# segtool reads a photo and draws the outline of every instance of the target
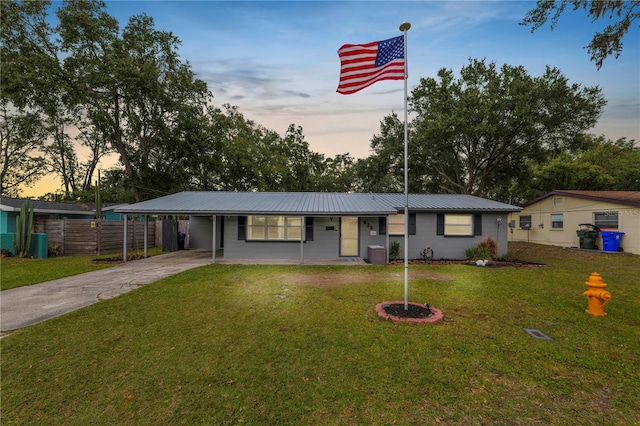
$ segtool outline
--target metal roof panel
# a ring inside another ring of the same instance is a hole
[[[344,193],[290,192],[181,192],[163,197],[127,206],[120,206],[115,212],[138,214],[296,214],[335,215],[339,214],[350,215],[386,215],[401,212],[404,206],[404,194]],[[468,210],[507,211],[519,211],[518,207],[468,195],[440,194],[410,194],[409,199],[409,208],[413,210],[436,211]]]

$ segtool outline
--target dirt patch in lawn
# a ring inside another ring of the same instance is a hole
[[[342,271],[338,272],[309,274],[287,274],[286,279],[286,283],[292,285],[309,285],[317,287],[326,288],[338,287],[349,284],[368,282],[376,282],[403,279],[403,273],[386,273],[378,272],[374,273],[368,272],[349,272]],[[429,271],[410,271],[409,275],[409,279],[453,280],[453,276]]]

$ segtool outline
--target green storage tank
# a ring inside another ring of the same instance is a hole
[[[44,233],[33,233],[31,237],[31,243],[28,255],[37,258],[48,258],[48,234]]]

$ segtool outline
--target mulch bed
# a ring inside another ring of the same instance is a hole
[[[390,301],[380,303],[374,308],[381,318],[392,321],[396,323],[429,324],[434,324],[443,320],[444,316],[443,312],[436,308],[413,302],[408,302],[408,309],[404,310],[404,301]]]
[[[440,265],[459,264],[479,267],[478,266],[475,261],[463,260],[455,260],[441,259],[439,260],[409,260],[409,265]],[[521,260],[505,261],[495,261],[491,260],[485,267],[491,267],[495,268],[500,267],[535,267],[546,266],[543,264]],[[397,265],[404,264],[404,260],[400,259],[394,261],[390,261],[387,265]]]
[[[426,318],[434,315],[430,308],[423,306],[415,304],[408,304],[406,311],[403,304],[395,303],[391,304],[383,305],[383,308],[387,314],[397,317],[402,318]]]

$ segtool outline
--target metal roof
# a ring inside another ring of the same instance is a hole
[[[524,203],[522,207],[526,207],[551,196],[565,196],[612,203],[617,204],[633,206],[640,206],[640,191],[607,191],[585,190],[554,190]]]
[[[503,211],[507,212],[514,211],[521,211],[520,207],[515,206],[475,196],[463,194],[409,194],[409,209],[415,211]],[[400,210],[404,208],[404,194],[376,194],[383,197],[397,209]]]
[[[28,201],[31,202],[36,213],[80,214],[93,214],[95,211],[95,203],[91,202],[81,203],[59,202],[4,197],[0,197],[0,209],[4,211],[17,211],[19,212],[23,204]],[[112,209],[120,204],[112,203],[105,203],[102,208],[105,210]]]
[[[175,194],[126,206],[118,207],[115,211],[119,213],[138,214],[179,215],[208,215],[212,214],[227,215],[261,214],[286,215],[315,215],[319,216],[342,215],[386,215],[401,212],[404,207],[404,194],[339,193],[295,192],[181,192]],[[496,211],[505,212],[522,210],[518,207],[469,195],[443,194],[410,194],[409,199],[410,210],[433,211]]]

